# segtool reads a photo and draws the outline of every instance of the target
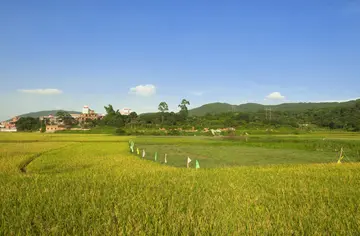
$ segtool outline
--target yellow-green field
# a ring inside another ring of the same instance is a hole
[[[50,134],[0,134],[0,235],[51,235],[56,234],[97,235],[101,234],[116,235],[248,235],[301,235],[326,234],[357,235],[360,231],[360,166],[357,162],[359,135],[336,134],[332,135],[254,137],[247,141],[196,137],[178,138],[131,137],[139,147],[149,149],[149,160],[155,150],[161,154],[169,152],[169,165],[144,159],[129,153],[128,143],[129,137],[121,137],[101,135]],[[173,167],[182,167],[183,154],[202,161],[200,170]],[[344,147],[349,160],[342,164],[335,164],[340,147]],[[242,152],[252,154],[241,156]]]

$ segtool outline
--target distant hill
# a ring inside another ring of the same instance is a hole
[[[50,114],[54,115],[59,111],[61,110],[48,110],[46,111],[41,111],[28,113],[20,115],[18,116],[21,117],[30,117],[37,118],[43,116],[48,116]],[[71,114],[81,114],[81,112],[77,111],[65,111]]]
[[[217,114],[227,112],[256,112],[263,109],[268,108],[272,108],[273,110],[284,111],[303,111],[311,109],[316,109],[337,107],[344,106],[344,107],[354,105],[357,100],[351,100],[353,101],[341,102],[329,102],[315,103],[311,102],[307,103],[285,103],[277,105],[265,105],[254,103],[249,103],[237,105],[233,105],[226,103],[211,103],[200,106],[200,107],[189,110],[189,116],[202,116],[208,113]]]
[[[286,103],[275,105],[266,105],[255,103],[249,103],[237,105],[233,105],[226,103],[221,103],[219,102],[206,104],[196,108],[189,110],[189,116],[202,116],[208,113],[215,114],[223,113],[228,112],[256,112],[260,110],[264,110],[266,108],[271,108],[278,111],[303,111],[311,109],[331,108],[336,107],[345,107],[355,105],[356,101],[360,101],[360,99],[343,102],[326,102],[316,103],[312,102],[306,103]],[[42,116],[46,116],[50,114],[55,115],[59,110],[45,110],[47,111],[42,111],[27,113],[18,116],[21,117],[32,117],[36,118]],[[143,113],[138,115],[145,116],[151,116],[157,113]],[[72,114],[81,114],[81,112],[77,111],[66,111]]]

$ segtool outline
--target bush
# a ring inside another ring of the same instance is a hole
[[[232,130],[228,130],[223,133],[227,136],[236,136],[236,131]]]
[[[294,132],[293,130],[293,134],[298,135],[300,134],[300,131],[299,130],[295,130]]]
[[[158,131],[154,130],[147,133],[150,135],[157,136],[158,136],[162,135],[162,133]]]
[[[118,135],[126,135],[126,131],[124,129],[118,128],[115,130],[115,134]]]
[[[40,133],[41,132],[42,133],[46,132],[46,125],[43,124],[41,127]]]

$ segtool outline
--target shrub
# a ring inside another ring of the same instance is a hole
[[[177,136],[181,135],[181,132],[178,130],[170,130],[168,133],[168,135]]]
[[[115,134],[118,135],[126,135],[126,131],[124,129],[118,128],[115,130]]]

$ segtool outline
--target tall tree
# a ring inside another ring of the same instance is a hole
[[[181,109],[180,112],[180,113],[183,117],[185,120],[188,116],[188,110],[187,106],[191,104],[190,103],[188,100],[184,99],[183,99],[181,103],[177,106]]]
[[[137,122],[138,114],[136,112],[132,112],[126,117],[125,121],[126,119],[126,123],[130,125],[132,129]]]
[[[108,107],[104,106],[105,110],[106,110],[107,114],[102,120],[102,123],[109,126],[118,127],[122,127],[125,125],[125,121],[123,116],[120,114],[119,110],[114,110],[112,105],[110,104],[109,103]]]
[[[110,103],[107,108],[105,105],[104,107],[107,113],[107,115],[115,115],[118,111],[119,110],[116,111],[114,110],[112,105]]]
[[[130,120],[131,121],[132,121],[138,118],[138,116],[136,112],[131,112],[128,116]]]
[[[161,102],[158,107],[158,110],[163,113],[168,111],[169,110],[168,105],[166,102]]]
[[[164,121],[164,113],[168,111],[169,110],[168,105],[166,102],[161,102],[158,107],[158,109],[162,114],[162,125]]]
[[[71,114],[65,111],[58,111],[56,114],[56,115],[60,121],[61,121],[66,125],[71,125],[75,122],[74,121],[73,117],[70,115]]]

